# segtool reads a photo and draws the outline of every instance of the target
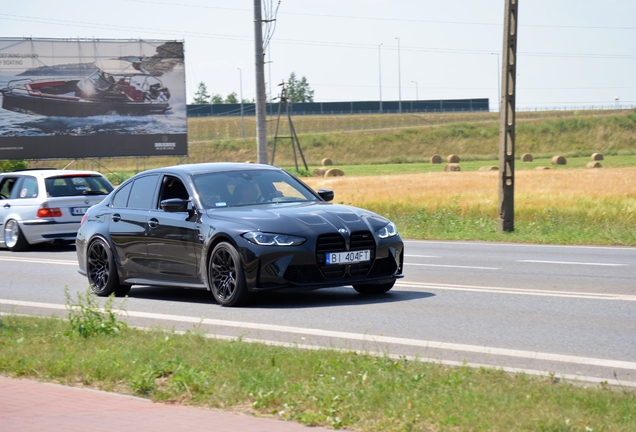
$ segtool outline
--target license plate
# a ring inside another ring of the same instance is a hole
[[[370,260],[370,250],[364,250],[360,251],[343,252],[335,253],[326,253],[326,260],[327,264],[348,264],[362,262]]]
[[[72,215],[84,215],[89,208],[90,207],[73,207],[70,209]]]

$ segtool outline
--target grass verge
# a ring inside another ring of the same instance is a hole
[[[194,331],[182,335],[155,330],[143,331],[122,326],[120,331],[107,333],[91,332],[89,337],[76,331],[70,321],[57,318],[20,317],[8,315],[0,318],[0,374],[89,387],[146,397],[156,401],[218,408],[280,418],[305,424],[369,431],[451,430],[632,431],[636,428],[636,393],[623,390],[613,390],[604,385],[590,388],[558,382],[548,377],[541,379],[519,374],[512,376],[499,370],[463,367],[451,368],[437,364],[331,350],[311,351],[235,341],[209,339]]]

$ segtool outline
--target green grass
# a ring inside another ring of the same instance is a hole
[[[500,370],[463,367],[451,368],[437,364],[331,350],[311,351],[235,341],[208,339],[195,331],[182,335],[155,330],[146,332],[127,328],[110,335],[96,333],[84,338],[72,330],[70,322],[57,318],[42,318],[3,316],[0,320],[0,374],[78,385],[148,397],[156,401],[237,410],[265,416],[272,416],[305,424],[369,431],[459,431],[482,430],[583,431],[633,431],[636,427],[636,393],[622,390],[612,390],[603,385],[589,388],[519,374],[512,376]]]
[[[307,164],[317,167],[323,158],[331,158],[336,165],[343,166],[353,165],[426,163],[435,153],[445,157],[450,154],[457,154],[465,162],[479,160],[495,161],[498,155],[499,127],[497,113],[456,113],[452,114],[357,115],[292,117]],[[636,110],[617,110],[613,111],[589,111],[527,112],[517,113],[517,123],[515,149],[516,154],[530,153],[536,158],[548,159],[557,154],[569,157],[589,157],[590,153],[599,152],[607,156],[627,156],[636,154]],[[241,138],[240,118],[210,118],[188,119],[189,155],[185,162],[238,161],[257,161],[255,137]],[[133,173],[139,170],[179,163],[180,157],[129,158],[101,158],[101,165],[112,170]],[[281,166],[293,166],[294,162],[289,140],[280,140],[277,145],[275,164]],[[270,118],[268,122],[269,149],[271,158],[275,121]],[[80,169],[97,168],[96,164],[79,159],[71,167]],[[40,161],[40,165],[65,167],[70,161]],[[249,135],[256,130],[252,118],[245,124]],[[281,136],[290,134],[281,130]]]

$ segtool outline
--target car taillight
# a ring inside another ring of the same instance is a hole
[[[37,213],[37,217],[40,218],[60,217],[62,216],[62,212],[60,208],[40,208]]]
[[[86,212],[82,217],[81,219],[80,226],[82,226],[86,220],[88,215]]]

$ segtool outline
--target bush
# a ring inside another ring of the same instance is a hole
[[[0,172],[7,172],[19,169],[24,169],[28,168],[28,164],[26,161],[22,160],[11,160],[7,161],[0,161]]]
[[[98,334],[113,335],[118,335],[122,330],[127,328],[127,324],[117,318],[117,313],[113,311],[114,294],[110,296],[106,301],[102,309],[96,297],[89,288],[84,293],[78,292],[76,301],[72,300],[67,288],[65,288],[66,304],[66,308],[69,312],[69,322],[71,328],[67,334],[76,334],[85,338]],[[120,310],[122,310],[123,302],[120,306]]]

